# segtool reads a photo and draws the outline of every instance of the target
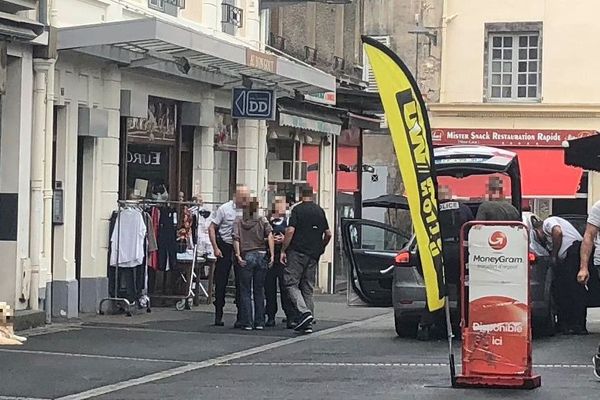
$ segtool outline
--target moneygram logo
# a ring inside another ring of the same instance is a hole
[[[488,243],[492,249],[498,251],[502,250],[506,247],[507,243],[508,242],[507,237],[504,233],[500,231],[495,231],[490,237],[488,241]]]

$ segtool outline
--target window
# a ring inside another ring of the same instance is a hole
[[[370,66],[367,54],[363,50],[363,81],[367,82],[367,86],[366,91],[374,92],[378,92],[377,86],[373,72]],[[386,45],[386,46],[390,46],[390,36],[370,36],[374,39]]]
[[[240,8],[235,6],[235,0],[224,0],[222,4],[222,28],[223,32],[233,35],[235,34],[236,29],[243,27],[243,10]]]
[[[185,0],[148,0],[148,4],[149,8],[161,11],[169,15],[178,16],[178,11],[185,8]]]
[[[496,33],[490,34],[488,42],[489,62],[487,70],[488,76],[488,98],[494,100],[538,100],[540,96],[540,78],[541,72],[540,35],[538,31],[528,33]]]

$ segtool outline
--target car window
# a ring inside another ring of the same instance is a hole
[[[355,224],[350,227],[351,239],[354,249],[385,251],[398,251],[403,249],[410,240],[406,235],[376,226]]]

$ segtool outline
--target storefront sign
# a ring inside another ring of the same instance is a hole
[[[309,94],[305,95],[305,99],[313,102],[322,104],[331,105],[336,105],[337,95],[336,97],[336,92],[323,92],[321,93]]]
[[[264,53],[250,49],[246,49],[246,65],[250,67],[258,69],[271,73],[275,74],[277,71],[277,57],[271,54]]]
[[[471,227],[468,237],[468,323],[463,332],[463,372],[465,376],[482,375],[521,375],[531,370],[530,359],[530,331],[528,245],[528,231],[524,225],[517,223],[513,225],[475,225]]]
[[[275,95],[273,90],[258,90],[243,88],[234,88],[233,91],[232,117],[239,119],[272,120],[274,119],[275,106]]]
[[[432,140],[434,145],[464,145],[468,144],[477,145],[485,145],[501,147],[562,147],[563,141],[589,136],[595,133],[593,130],[547,130],[525,129],[481,129],[459,128],[440,128],[432,130]]]
[[[127,156],[127,160],[128,164],[133,164],[151,166],[160,166],[162,161],[161,156],[161,152],[157,151],[140,152],[136,152],[128,151]]]

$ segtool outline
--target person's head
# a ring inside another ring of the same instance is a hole
[[[503,183],[502,178],[495,176],[489,178],[489,180],[486,186],[487,192],[487,196],[488,200],[493,201],[502,200],[505,198],[504,193]]]
[[[256,196],[249,196],[248,200],[247,205],[244,210],[246,213],[248,217],[253,217],[257,216],[259,209],[259,202]]]
[[[452,198],[452,193],[449,186],[444,185],[440,185],[438,189],[438,192],[439,200],[443,201],[444,200],[451,200]]]
[[[281,217],[285,216],[287,209],[287,202],[285,196],[276,196],[273,200],[272,208],[271,209],[271,213],[273,217]]]
[[[237,185],[236,187],[236,191],[234,199],[234,202],[237,208],[246,208],[248,205],[250,197],[250,192],[248,187],[244,185]]]
[[[301,193],[301,200],[304,202],[312,202],[314,198],[314,195],[312,187],[308,186],[306,186],[302,188]]]

